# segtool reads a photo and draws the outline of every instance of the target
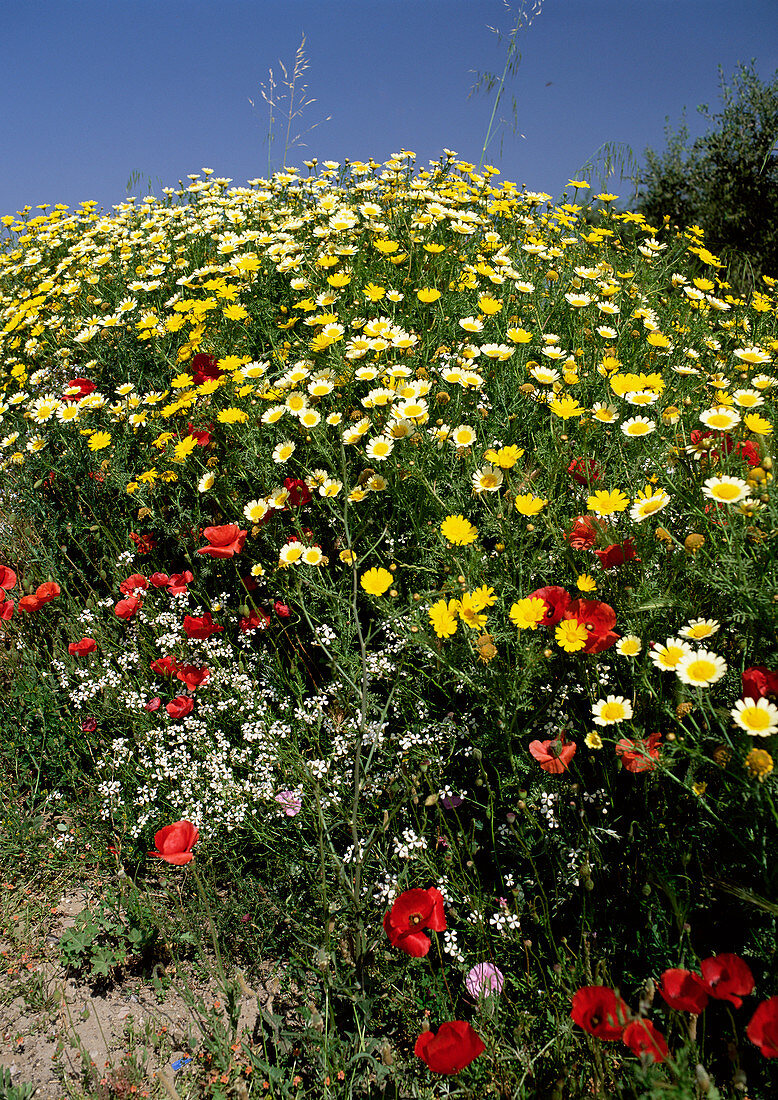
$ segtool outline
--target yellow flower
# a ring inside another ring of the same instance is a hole
[[[356,555],[351,549],[344,549],[339,554],[339,560],[348,565],[353,565],[356,560]]]
[[[548,403],[549,407],[554,414],[564,420],[583,415],[586,410],[581,406],[577,400],[568,395],[566,395],[561,398],[555,398]]]
[[[459,608],[459,600],[451,600],[447,603],[445,599],[441,599],[431,606],[428,613],[431,624],[436,634],[440,638],[449,637],[456,633],[458,624],[457,616]]]
[[[486,585],[482,585],[475,589],[471,595],[474,606],[477,606],[478,610],[492,606],[496,603],[497,597],[494,592],[493,588]]]
[[[601,749],[603,746],[603,742],[601,736],[596,731],[592,731],[585,736],[585,743],[590,749],[597,750]]]
[[[435,302],[441,297],[441,293],[439,290],[432,288],[423,288],[417,291],[417,297],[423,304],[430,304]]]
[[[194,450],[197,445],[197,440],[193,435],[188,435],[174,446],[174,452],[173,461],[177,463],[183,463],[186,459]]]
[[[669,338],[660,332],[650,332],[647,338],[647,342],[653,347],[665,349],[670,347],[670,342]]]
[[[465,592],[459,602],[459,617],[469,628],[481,631],[486,623],[487,619],[487,615],[481,612],[482,605],[479,600],[469,593]]]
[[[753,748],[749,752],[745,759],[744,764],[752,776],[762,782],[769,773],[773,771],[773,759],[768,751],[761,749]]]
[[[516,495],[514,502],[516,508],[519,513],[525,516],[536,516],[548,504],[548,500],[536,497],[531,493]]]
[[[478,533],[476,527],[461,515],[449,515],[441,524],[441,531],[447,541],[455,545],[468,545],[475,541]]]
[[[387,591],[393,582],[393,575],[386,569],[373,567],[361,576],[360,581],[361,587],[369,594],[375,596],[381,596]]]
[[[751,413],[744,416],[744,423],[748,430],[759,435],[770,435],[773,431],[773,427],[769,420],[759,414]]]
[[[524,454],[524,450],[514,445],[500,447],[498,451],[491,447],[486,451],[484,456],[487,461],[503,469],[511,469]]]
[[[602,517],[626,510],[629,504],[629,498],[620,490],[598,490],[587,498],[587,509]]]
[[[90,437],[88,444],[89,449],[94,452],[104,449],[111,444],[111,434],[105,431],[95,431]]]
[[[532,339],[532,333],[522,328],[511,327],[507,330],[506,337],[516,344],[530,343]]]
[[[482,295],[478,301],[480,311],[487,316],[491,316],[499,312],[502,308],[502,302],[489,295]]]
[[[243,423],[247,422],[249,418],[248,413],[240,409],[232,407],[227,409],[221,410],[216,417],[219,423],[231,425],[237,423]]]
[[[555,628],[555,637],[558,645],[563,648],[565,652],[575,652],[584,648],[588,639],[588,633],[585,625],[573,619],[561,621]]]
[[[593,592],[597,590],[597,583],[589,574],[583,574],[578,576],[576,584],[579,590],[583,592]]]
[[[546,609],[545,601],[538,597],[520,599],[512,605],[509,612],[509,617],[512,623],[519,629],[530,629],[535,630],[539,624],[545,617]]]

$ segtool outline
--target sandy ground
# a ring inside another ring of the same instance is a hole
[[[62,933],[72,925],[89,900],[83,891],[66,892],[52,911],[50,929],[38,957],[19,955],[18,944],[0,941],[0,987],[7,981],[6,995],[0,996],[0,1065],[10,1069],[12,1084],[36,1086],[35,1100],[62,1100],[73,1095],[107,1097],[155,1095],[154,1079],[160,1076],[170,1085],[182,1079],[188,1068],[178,1064],[194,1052],[202,1039],[201,1017],[191,997],[212,1009],[221,999],[217,983],[158,969],[157,990],[149,979],[125,975],[102,989],[85,978],[69,978],[59,963],[57,945]],[[262,985],[256,991],[243,987],[238,1035],[253,1030],[262,1008],[272,1011],[279,984],[269,968]],[[137,1091],[130,1092],[130,1085],[137,1083]]]

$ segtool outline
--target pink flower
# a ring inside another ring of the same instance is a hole
[[[468,973],[465,978],[465,985],[471,997],[476,1000],[481,996],[501,993],[504,983],[504,975],[496,966],[488,962],[476,964]]]
[[[302,805],[302,799],[299,792],[284,790],[274,796],[276,801],[281,807],[286,815],[290,817],[294,817],[300,812]]]

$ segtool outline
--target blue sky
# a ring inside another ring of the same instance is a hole
[[[310,65],[303,79],[316,102],[303,113],[302,128],[331,116],[305,137],[306,147],[290,149],[286,163],[302,166],[303,159],[384,159],[402,148],[414,150],[423,163],[447,147],[478,164],[494,96],[468,96],[476,70],[502,72],[506,49],[486,27],[510,28],[510,14],[500,0],[184,0],[4,0],[3,15],[4,58],[0,71],[1,150],[0,214],[16,212],[22,206],[93,199],[106,209],[123,199],[133,170],[144,177],[129,193],[147,194],[149,179],[155,191],[207,166],[239,184],[268,172],[268,114],[259,89],[280,57],[290,69],[303,32]],[[520,34],[521,63],[507,90],[502,114],[509,114],[511,96],[517,100],[519,136],[506,131],[501,155],[497,136],[486,157],[507,179],[556,195],[605,142],[625,144],[641,159],[646,145],[663,148],[666,115],[676,125],[686,105],[692,136],[706,128],[695,109],[701,101],[718,106],[719,64],[729,77],[737,63],[755,59],[759,75],[767,81],[778,67],[778,2],[772,0],[631,0],[544,0],[540,13]],[[284,157],[282,141],[271,149],[276,167]],[[608,186],[626,198],[629,187],[612,180]]]

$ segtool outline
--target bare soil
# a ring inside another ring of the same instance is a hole
[[[118,972],[110,982],[97,987],[88,977],[70,977],[59,963],[58,942],[64,931],[75,924],[75,918],[90,902],[84,889],[64,892],[56,904],[48,907],[49,918],[36,934],[34,947],[13,937],[0,943],[0,1065],[10,1071],[13,1086],[34,1085],[36,1100],[63,1100],[72,1096],[105,1098],[158,1095],[157,1080],[171,1096],[171,1088],[187,1074],[187,1065],[175,1069],[173,1065],[193,1054],[201,1043],[208,1020],[198,1006],[226,1017],[219,1000],[223,998],[215,981],[157,965],[153,978]],[[252,991],[243,981],[237,1034],[252,1033],[263,1008],[271,1012],[280,984],[268,964],[260,987]]]

